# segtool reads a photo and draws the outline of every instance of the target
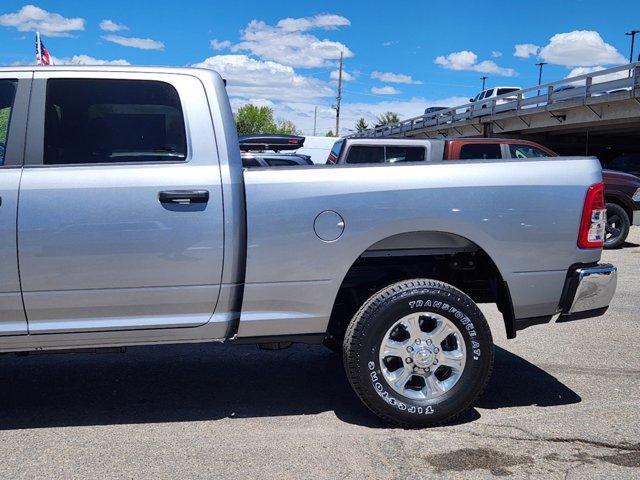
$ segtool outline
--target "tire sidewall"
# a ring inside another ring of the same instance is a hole
[[[492,364],[493,346],[490,332],[481,313],[472,301],[465,302],[464,297],[436,287],[420,287],[406,291],[401,291],[384,301],[373,311],[368,313],[366,320],[367,324],[363,330],[369,333],[361,338],[359,357],[361,361],[358,367],[364,387],[379,409],[391,416],[400,418],[402,422],[421,425],[441,422],[467,408],[484,386]],[[383,337],[391,326],[401,318],[415,312],[430,312],[439,314],[450,320],[462,334],[466,350],[466,363],[461,377],[451,389],[438,397],[428,400],[416,400],[400,395],[388,383],[382,374],[379,356],[380,345]]]
[[[624,209],[619,204],[608,202],[606,206],[607,211],[614,210],[621,220],[622,224],[620,227],[622,231],[621,234],[615,241],[608,243],[605,242],[604,248],[609,249],[616,248],[622,245],[625,241],[630,229],[630,221],[629,217]]]

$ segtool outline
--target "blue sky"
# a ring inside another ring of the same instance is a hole
[[[455,105],[476,94],[481,85],[480,76],[488,75],[487,85],[533,86],[537,81],[536,61],[546,60],[543,82],[624,62],[629,53],[629,39],[623,32],[640,28],[640,7],[637,1],[620,1],[608,6],[593,0],[505,2],[459,0],[451,3],[435,2],[283,1],[273,2],[246,0],[241,2],[189,1],[40,1],[33,4],[3,0],[0,6],[0,64],[33,63],[34,29],[41,29],[44,42],[58,63],[97,63],[107,61],[136,64],[199,65],[217,69],[227,78],[233,107],[249,102],[273,106],[276,116],[291,120],[307,134],[312,134],[314,106],[319,107],[318,132],[323,134],[334,125],[332,109],[337,59],[341,50],[346,53],[345,66],[347,74],[343,98],[343,133],[362,115],[371,122],[378,113],[392,109],[404,118],[417,115],[428,105]],[[640,35],[635,50],[640,52]]]

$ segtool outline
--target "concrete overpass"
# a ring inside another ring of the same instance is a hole
[[[405,120],[396,124],[382,126],[356,134],[353,136],[381,137],[448,138],[478,136],[490,137],[495,136],[532,139],[546,145],[561,154],[579,154],[598,155],[604,162],[621,153],[640,153],[640,62],[630,64],[524,89],[518,92],[464,105]]]

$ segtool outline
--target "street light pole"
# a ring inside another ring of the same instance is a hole
[[[485,89],[485,82],[488,77],[487,76],[483,76],[481,77],[480,77],[482,81],[482,91],[486,90]]]
[[[542,74],[543,66],[547,64],[547,62],[541,62],[534,64],[539,67],[539,71],[538,86],[541,85]],[[540,93],[540,90],[538,90],[537,94],[539,97]]]
[[[624,34],[631,37],[631,43],[629,59],[629,63],[633,63],[633,55],[634,51],[635,35],[639,33],[640,33],[640,30],[632,30]]]

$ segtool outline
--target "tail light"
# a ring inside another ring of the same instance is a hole
[[[604,182],[592,185],[588,188],[584,204],[579,234],[577,243],[580,248],[602,248],[604,244],[606,221],[606,208],[604,194]]]

